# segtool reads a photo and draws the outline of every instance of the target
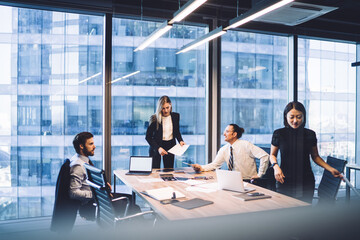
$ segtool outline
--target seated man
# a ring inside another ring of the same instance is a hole
[[[96,147],[94,143],[93,135],[89,132],[81,132],[74,137],[73,143],[76,153],[70,160],[70,187],[69,192],[70,198],[75,199],[81,201],[81,204],[84,205],[89,203],[92,205],[93,195],[90,186],[86,183],[87,175],[85,167],[83,166],[85,163],[93,166],[93,164],[89,158],[89,156],[94,156],[94,152]],[[126,206],[126,201],[117,201],[113,203],[114,210],[119,213],[119,214],[123,212]],[[114,193],[110,193],[111,197],[117,198],[122,196],[126,196],[131,203],[131,195],[127,194]],[[133,213],[140,212],[140,208],[136,205],[131,205],[129,209],[129,213]],[[111,186],[108,182],[107,185],[111,191]]]
[[[245,140],[240,140],[241,137],[244,131],[244,129],[235,124],[229,124],[226,128],[223,134],[225,138],[225,141],[229,143],[221,147],[212,163],[202,166],[198,164],[193,164],[192,166],[195,171],[210,171],[221,167],[225,160],[227,164],[230,171],[241,171],[243,179],[257,179],[263,176],[268,168],[269,160],[269,155],[265,151],[249,142]],[[260,159],[260,164],[258,172],[256,166],[255,158]]]

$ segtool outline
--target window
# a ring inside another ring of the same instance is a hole
[[[222,37],[221,68],[221,128],[218,134],[221,134],[227,125],[231,123],[237,124],[245,129],[243,138],[255,144],[263,146],[270,146],[272,134],[274,130],[283,126],[282,115],[283,109],[287,103],[288,80],[288,41],[287,37],[231,31]],[[223,138],[221,138],[221,144],[225,143]]]
[[[176,54],[176,50],[189,41],[205,34],[208,28],[183,25],[176,25],[167,33],[143,51],[134,52],[134,50],[160,23],[145,21],[118,19],[113,19],[113,48],[112,61],[113,67],[112,78],[114,82],[112,86],[112,169],[127,168],[130,155],[149,155],[149,144],[144,140],[150,117],[155,112],[157,99],[163,95],[168,95],[172,101],[173,111],[180,113],[180,130],[185,142],[191,145],[185,154],[180,157],[176,157],[175,166],[182,167],[182,161],[205,164],[205,108],[206,50],[205,46],[184,54]],[[133,73],[135,74],[129,77],[121,78]]]
[[[72,141],[75,134],[82,131],[89,131],[94,134],[97,147],[93,160],[97,166],[102,167],[102,110],[103,26],[104,17],[8,7],[0,6],[1,13],[0,18],[3,24],[0,30],[1,34],[0,99],[2,106],[0,110],[1,121],[0,130],[0,220],[44,216],[52,215],[55,188],[58,172],[65,158],[70,158],[75,152],[72,146]]]
[[[303,103],[307,111],[307,127],[315,131],[317,136],[319,153],[326,162],[326,157],[330,155],[341,159],[345,159],[351,163],[355,163],[355,124],[356,102],[356,69],[351,67],[351,63],[356,61],[356,45],[344,43],[299,38],[299,71],[298,75],[299,83],[299,101]],[[313,170],[318,184],[322,175],[323,169],[313,163]]]

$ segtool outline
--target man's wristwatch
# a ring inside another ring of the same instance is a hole
[[[274,162],[271,166],[271,167],[275,167],[273,166],[278,165],[277,161],[275,164]]]

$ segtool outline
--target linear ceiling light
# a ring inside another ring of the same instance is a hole
[[[101,75],[101,72],[98,73],[93,75],[78,82],[78,84],[80,84],[88,81],[92,79],[93,78],[97,77],[97,76]]]
[[[177,11],[174,13],[173,17],[174,18],[169,21],[169,24],[174,24],[172,23],[177,22],[181,21],[187,16],[208,0],[190,0]]]
[[[134,50],[134,52],[145,49],[148,46],[157,39],[161,37],[161,36],[167,32],[172,28],[172,24],[169,24],[168,21],[165,21],[160,27],[147,37],[147,39]]]
[[[184,53],[190,50],[199,46],[204,43],[212,40],[226,33],[226,31],[221,27],[218,28],[208,33],[197,39],[182,47],[182,48],[175,54]]]
[[[122,77],[116,79],[112,81],[111,80],[111,84],[115,83],[116,82],[129,77],[134,75],[140,73],[140,71],[136,71],[136,72],[131,73]]]
[[[268,3],[266,5],[262,5],[262,10],[257,7],[251,9],[247,12],[238,17],[234,18],[235,19],[230,20],[230,25],[224,29],[228,30],[232,28],[236,28],[237,27],[253,20],[268,13],[285,5],[289,3],[295,1],[293,0],[283,0],[274,4]]]
[[[150,35],[148,36],[146,40],[135,49],[134,52],[145,49],[147,47],[153,42],[164,34],[171,29],[174,22],[178,22],[182,20],[200,6],[205,2],[208,0],[190,0],[177,11],[175,12],[173,16],[175,16],[170,21],[166,21],[155,31]]]

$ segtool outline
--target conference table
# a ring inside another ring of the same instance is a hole
[[[195,191],[191,190],[201,186],[201,184],[192,186],[182,181],[171,181],[151,182],[160,178],[160,174],[165,174],[158,169],[153,169],[152,173],[148,176],[132,175],[126,175],[127,170],[114,170],[114,179],[117,178],[122,182],[132,189],[133,192],[149,204],[151,209],[159,216],[163,219],[172,221],[177,220],[181,220],[229,215],[281,209],[290,208],[311,206],[310,204],[275,192],[249,183],[245,187],[254,187],[257,191],[271,196],[271,198],[248,201],[244,201],[239,198],[232,196],[240,193],[230,191],[213,189],[213,192]],[[212,201],[212,204],[188,210],[169,204],[164,205],[157,200],[145,195],[141,192],[152,189],[162,188],[164,187],[171,187],[175,190],[184,194],[186,197],[178,200],[182,201],[197,198]],[[182,168],[184,172],[165,172],[176,177],[183,177],[192,178],[204,176],[209,180],[193,180],[196,181],[201,181],[208,185],[217,181],[215,172],[208,172],[196,173],[190,168]]]

